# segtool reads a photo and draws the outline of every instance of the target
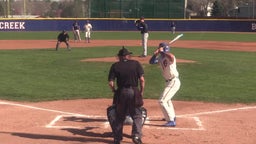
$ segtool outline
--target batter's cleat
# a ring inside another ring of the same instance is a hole
[[[165,126],[168,127],[175,127],[176,126],[176,122],[174,121],[170,121],[166,123]]]
[[[164,118],[160,119],[163,121],[166,121],[166,119]],[[174,117],[174,121],[176,122],[176,117]]]
[[[136,137],[132,137],[134,138],[132,139],[135,144],[142,144],[142,142],[140,138],[135,136]]]

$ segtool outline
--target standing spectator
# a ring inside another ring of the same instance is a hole
[[[174,21],[172,21],[171,24],[171,30],[172,34],[175,34],[176,26]]]
[[[61,42],[64,42],[66,45],[68,50],[72,50],[70,49],[69,40],[69,35],[68,34],[64,29],[58,36],[57,38],[56,51],[58,51],[59,46]]]
[[[77,40],[81,41],[80,32],[80,27],[77,21],[75,21],[72,26],[72,28],[74,36],[74,40],[76,43]]]
[[[108,78],[110,89],[115,93],[114,104],[116,107],[116,116],[115,123],[113,127],[114,140],[114,144],[120,144],[123,137],[123,127],[126,116],[128,114],[130,115],[133,121],[132,132],[132,139],[135,144],[142,144],[141,138],[142,136],[142,112],[141,108],[143,104],[143,98],[142,98],[144,91],[145,84],[144,75],[144,71],[141,65],[138,61],[132,60],[130,58],[130,53],[127,49],[123,47],[118,54],[119,61],[113,64],[112,65],[109,72]],[[115,87],[115,81],[116,79],[117,89]],[[137,87],[140,85],[140,88]]]
[[[145,22],[144,17],[140,17],[140,20],[138,24],[136,24],[138,30],[140,30],[141,34],[142,45],[143,49],[143,54],[139,57],[146,57],[147,55],[147,46],[149,34],[148,31],[148,26]]]
[[[169,53],[170,48],[169,47],[167,43],[160,43],[158,48],[155,50],[154,54],[151,58],[150,60],[150,64],[154,64],[159,63],[162,71],[162,74],[165,80],[165,84],[166,86],[162,94],[159,99],[159,101],[164,117],[167,122],[164,126],[171,127],[175,127],[176,125],[176,120],[175,111],[171,100],[176,93],[179,89],[181,84],[179,78],[179,74],[176,68],[176,60],[175,56],[171,53]]]
[[[91,36],[92,26],[91,24],[88,19],[85,25],[84,24],[85,35],[85,39],[87,43],[90,43],[90,38]]]

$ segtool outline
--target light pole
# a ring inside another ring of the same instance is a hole
[[[255,11],[255,0],[252,0],[252,10],[253,14],[252,17],[254,20],[254,16],[255,14],[254,15]]]
[[[9,0],[6,0],[6,18],[8,18],[10,14],[10,11]]]
[[[23,15],[26,16],[26,0],[23,0]]]
[[[187,16],[186,15],[187,4],[187,0],[185,0],[184,3],[184,18],[185,20]]]

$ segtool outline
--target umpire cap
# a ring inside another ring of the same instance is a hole
[[[123,46],[121,50],[119,50],[118,55],[119,56],[124,56],[132,54],[132,52],[130,52]]]

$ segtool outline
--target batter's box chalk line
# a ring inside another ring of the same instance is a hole
[[[194,127],[182,127],[184,128],[178,127],[164,127],[160,125],[152,126],[150,126],[154,120],[152,119],[158,119],[161,117],[157,116],[151,116],[150,118],[149,116],[145,122],[144,128],[151,129],[164,129],[181,130],[191,130],[195,131],[200,130],[205,130],[201,121],[199,118],[200,117],[183,117],[183,119],[190,120],[194,121],[194,122],[196,126]],[[89,118],[94,119],[98,118],[105,119],[106,121],[102,123],[102,127],[105,128],[109,128],[110,126],[106,116],[96,116],[90,115],[92,116],[86,115],[76,114],[78,115],[59,115],[54,118],[50,123],[45,126],[47,128],[54,128],[58,129],[69,128],[76,128],[78,129],[83,128],[85,127],[62,125],[63,126],[58,126],[58,122],[63,121],[60,119],[71,117]],[[177,117],[179,117],[178,115]]]
[[[8,102],[4,101],[0,101],[0,105],[6,105],[20,107],[37,110],[41,111],[45,111],[54,113],[58,113],[59,115],[56,116],[50,123],[45,126],[47,128],[80,128],[82,127],[64,126],[57,126],[56,123],[62,119],[64,117],[75,117],[92,118],[90,119],[97,118],[106,119],[106,122],[103,122],[103,126],[104,128],[108,128],[109,126],[106,116],[88,115],[81,114],[68,112],[50,109],[37,107],[33,106],[16,103]],[[193,119],[197,127],[195,128],[189,128],[169,127],[155,127],[153,128],[160,129],[166,129],[185,130],[205,130],[205,129],[202,122],[199,118],[199,116],[204,115],[209,115],[218,113],[222,113],[236,111],[248,110],[252,109],[256,109],[256,106],[245,106],[247,107],[243,107],[228,109],[221,110],[202,112],[192,114],[188,114],[178,115],[177,118],[181,117],[179,118]],[[150,124],[152,120],[152,118],[159,118],[159,116],[151,116],[147,118],[146,123],[146,124]],[[147,128],[152,128],[154,127],[146,126],[144,127]]]
[[[155,116],[151,116],[149,117],[148,117],[144,127],[150,129],[162,129],[179,130],[190,130],[194,131],[205,130],[205,127],[204,129],[203,124],[199,117],[193,116],[186,117],[176,116],[178,120],[179,119],[182,119],[187,122],[192,123],[192,125],[196,125],[195,126],[179,127],[178,124],[179,126],[179,121],[177,120],[177,126],[175,127],[167,127],[163,125],[167,122],[165,121],[161,121],[162,125],[156,124],[158,125],[152,126],[151,127],[152,122],[156,121],[157,118],[158,120],[162,118],[163,117]]]
[[[103,124],[102,122],[102,127],[106,127],[106,123],[107,122],[108,123],[108,122],[105,116],[101,116],[87,115],[77,114],[74,114],[70,115],[59,115],[54,118],[50,123],[45,126],[47,128],[55,128],[59,129],[68,128],[76,128],[78,129],[83,128],[85,127],[77,126],[59,126],[56,124],[62,120],[60,119],[74,117],[81,118],[85,118],[96,119],[101,118],[99,119],[104,119],[106,122],[104,122]]]

